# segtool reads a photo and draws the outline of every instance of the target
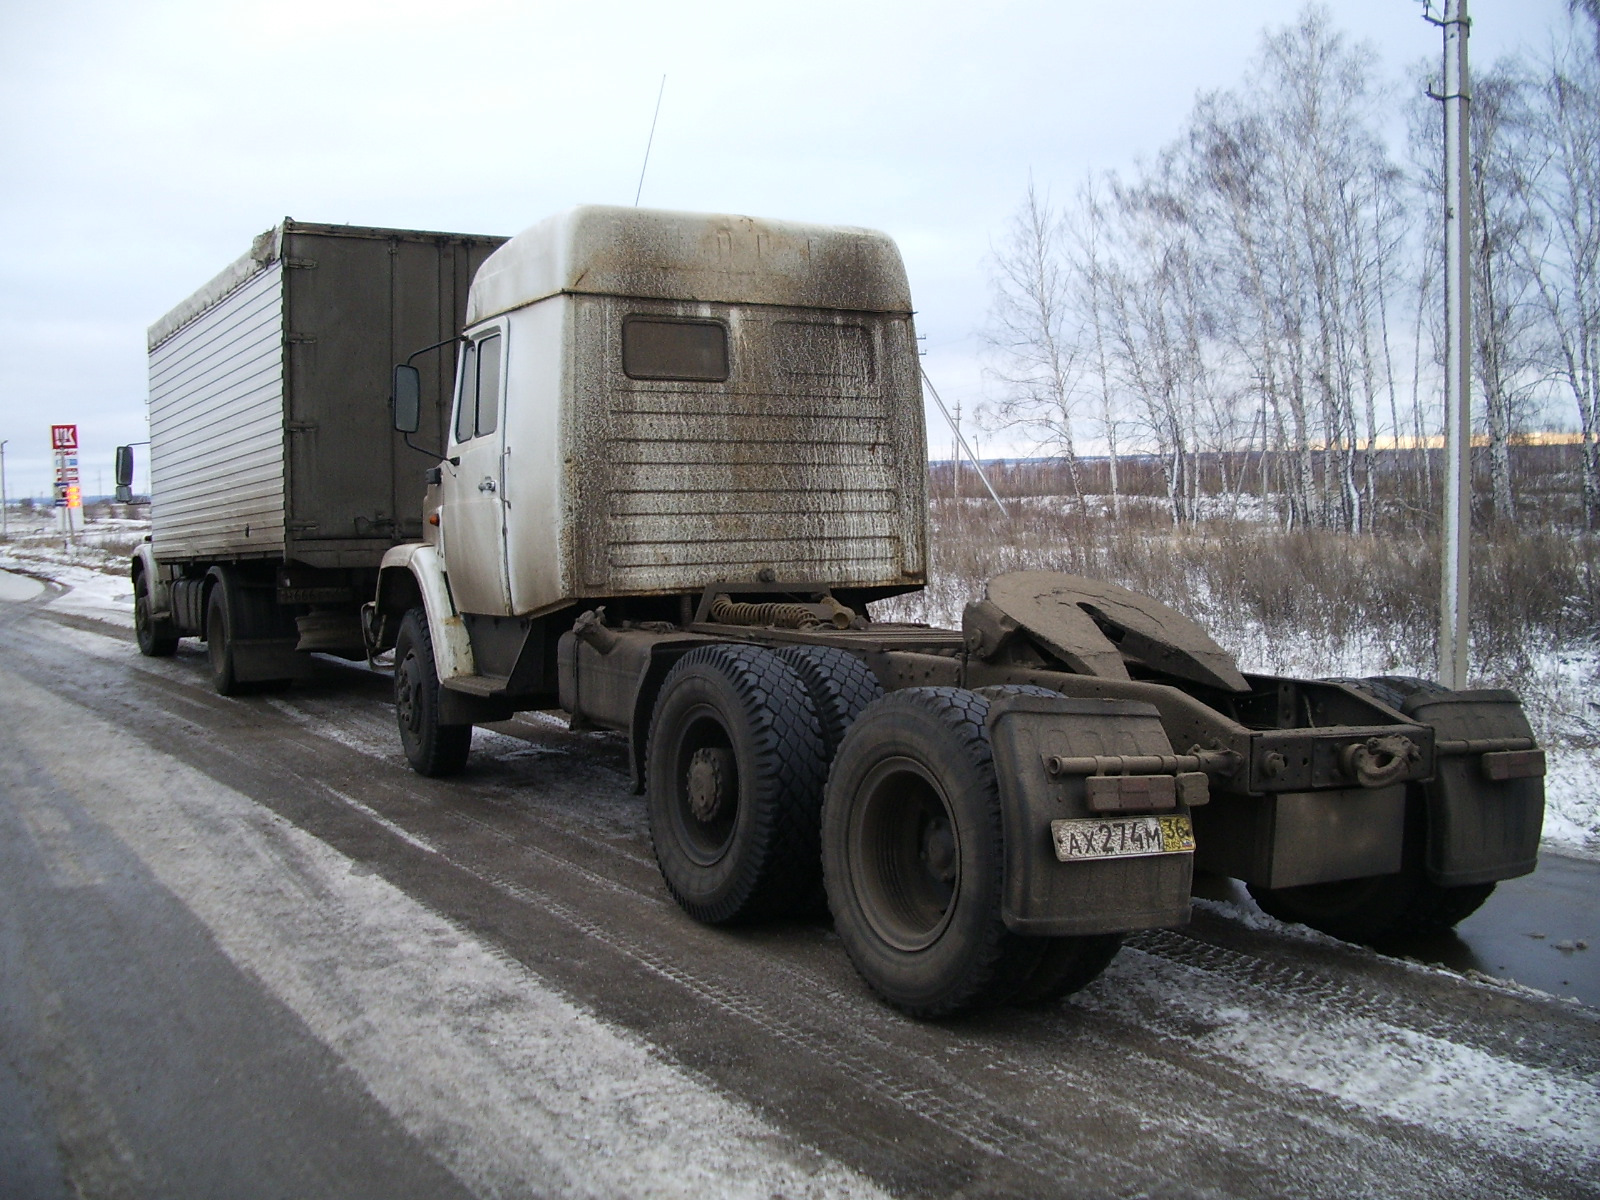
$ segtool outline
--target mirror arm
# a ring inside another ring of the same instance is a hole
[[[462,334],[457,334],[413,352],[406,359],[404,365],[410,366],[416,358],[451,344],[463,341]],[[403,433],[404,444],[409,448],[436,460],[445,458],[443,449],[436,452],[426,447],[416,445],[411,439],[411,432]],[[393,409],[394,397],[390,396],[391,414]],[[459,460],[451,458],[452,465],[456,465]]]
[[[404,365],[410,366],[414,359],[424,354],[462,340],[461,334],[457,334],[414,352],[407,357]]]

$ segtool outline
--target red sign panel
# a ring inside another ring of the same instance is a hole
[[[52,446],[55,451],[76,451],[78,447],[78,433],[76,424],[51,425]]]

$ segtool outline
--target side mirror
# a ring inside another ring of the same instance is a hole
[[[131,488],[134,475],[134,455],[132,446],[117,446],[115,452],[115,483],[118,489]]]
[[[393,401],[393,426],[396,431],[408,434],[417,432],[420,426],[420,372],[413,366],[402,364],[394,367]]]

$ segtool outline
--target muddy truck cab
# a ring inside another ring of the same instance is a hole
[[[1194,623],[1166,606],[1110,584],[1040,571],[994,578],[955,630],[873,620],[873,603],[926,584],[926,441],[911,300],[896,245],[872,230],[588,206],[556,216],[509,240],[477,270],[460,339],[418,350],[394,370],[394,426],[409,436],[431,404],[450,403],[446,443],[426,473],[422,539],[388,550],[362,624],[372,654],[392,651],[399,736],[414,769],[433,776],[464,768],[473,727],[530,708],[564,708],[574,725],[624,734],[668,891],[696,919],[719,924],[828,909],[859,974],[890,1003],[922,1016],[1060,997],[1096,977],[1128,932],[1186,922],[1195,863],[1244,879],[1269,910],[1357,939],[1455,921],[1498,880],[1532,869],[1542,811],[1542,760],[1515,699],[1504,693],[1446,693],[1419,680],[1302,681],[1247,675]],[[418,363],[455,350],[454,398],[430,395]]]

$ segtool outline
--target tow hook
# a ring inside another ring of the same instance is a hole
[[[1344,771],[1355,778],[1364,787],[1373,788],[1383,787],[1403,779],[1414,764],[1420,760],[1421,752],[1409,737],[1396,734],[1372,737],[1346,745],[1340,752],[1340,763]]]

